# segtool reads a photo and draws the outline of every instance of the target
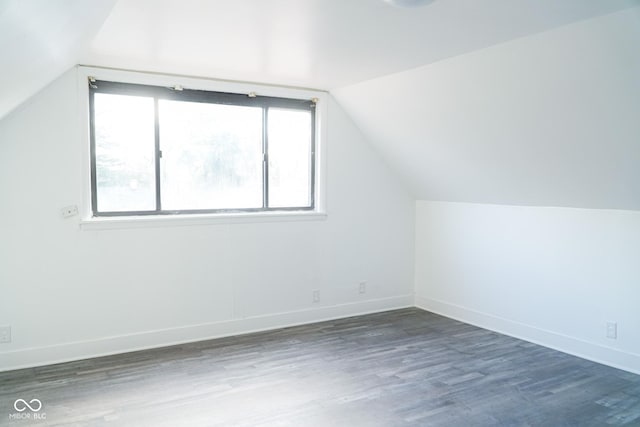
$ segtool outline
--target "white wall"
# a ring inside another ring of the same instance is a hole
[[[640,373],[640,180],[640,78],[640,25],[640,6],[510,42],[388,78],[385,82],[412,88],[422,95],[414,113],[424,118],[404,131],[405,141],[399,145],[398,156],[404,156],[407,170],[413,171],[419,199],[447,202],[417,202],[415,279],[417,305],[442,314]],[[618,321],[619,339],[606,339],[606,321]],[[538,206],[570,206],[575,208],[543,207]]]
[[[630,211],[535,207],[419,201],[416,208],[416,264],[415,268],[416,302],[422,308],[608,364],[640,373],[640,211]],[[618,339],[613,340],[606,338],[606,321],[618,322]]]
[[[339,106],[330,99],[328,123],[328,219],[318,221],[209,225],[111,230],[79,230],[78,218],[62,219],[59,208],[82,201],[82,155],[78,109],[76,71],[72,69],[0,123],[0,325],[12,325],[13,339],[10,344],[0,344],[0,370],[179,342],[404,306],[412,305],[414,201],[372,150]],[[358,282],[368,281],[367,294],[358,295]],[[312,304],[312,289],[321,291],[321,303]]]

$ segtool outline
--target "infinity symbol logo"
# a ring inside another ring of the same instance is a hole
[[[19,412],[24,412],[27,408],[34,412],[39,412],[42,408],[42,402],[38,399],[31,399],[28,403],[23,399],[17,399],[14,403],[14,409]],[[34,406],[29,405],[34,403]]]

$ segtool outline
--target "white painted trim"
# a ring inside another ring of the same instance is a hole
[[[133,334],[108,337],[92,340],[73,342],[50,346],[29,348],[0,353],[0,371],[5,371],[53,364],[142,350],[200,341],[300,325],[409,307],[413,307],[413,294],[328,306],[239,319],[144,332]]]
[[[621,351],[617,349],[586,341],[529,325],[492,315],[454,304],[415,295],[415,306],[424,310],[466,323],[520,339],[602,364],[634,373],[640,375],[640,355]]]
[[[80,195],[79,212],[80,218],[91,218],[91,175],[90,134],[90,123],[89,89],[87,83],[86,76],[81,73],[81,69],[76,66],[75,72],[77,83],[77,116],[79,133],[78,138],[79,145],[78,149],[81,156],[81,174],[78,178],[81,185],[82,192]]]
[[[102,230],[159,227],[208,225],[215,224],[248,223],[283,222],[306,221],[318,221],[327,219],[327,214],[314,211],[304,212],[275,212],[208,214],[174,215],[114,217],[106,217],[92,218],[80,220],[80,226],[82,230]]]
[[[640,375],[640,355],[625,352],[517,322],[457,305],[420,296],[402,295],[393,297],[259,316],[130,334],[42,347],[36,347],[0,353],[0,372],[66,362],[142,350],[157,348],[276,329],[404,308],[412,306],[453,319],[540,345],[585,359]]]

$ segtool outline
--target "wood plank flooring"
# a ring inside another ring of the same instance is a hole
[[[29,369],[0,373],[0,426],[229,426],[448,426],[640,426],[640,376],[584,360],[416,309],[406,309],[273,331]],[[46,420],[10,419],[17,398],[41,400]]]

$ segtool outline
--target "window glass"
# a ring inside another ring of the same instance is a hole
[[[310,205],[311,171],[311,113],[307,111],[302,111],[271,108],[268,114],[269,182],[269,207],[302,207]]]
[[[238,211],[314,210],[315,143],[314,138],[315,103],[310,100],[268,97],[249,94],[227,93],[101,81],[93,79],[90,83],[91,127],[92,209],[94,216],[157,215]]]
[[[159,104],[160,136],[162,155],[162,208],[169,210],[261,208],[263,204],[262,181],[262,108],[161,100]]]
[[[95,156],[97,207],[98,211],[142,211],[155,209],[155,170],[154,103],[153,98],[99,93],[95,97],[94,105],[95,123]]]

